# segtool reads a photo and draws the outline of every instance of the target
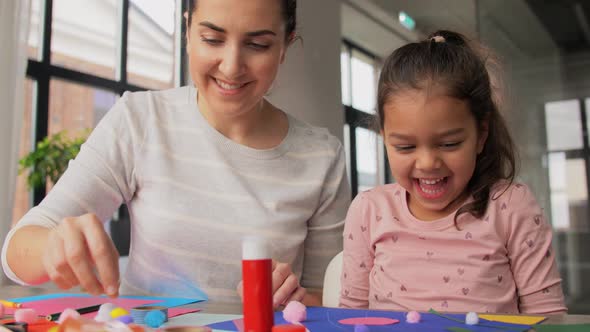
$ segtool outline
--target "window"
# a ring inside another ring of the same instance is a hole
[[[583,253],[587,252],[586,244],[590,228],[590,210],[588,204],[588,199],[590,195],[590,147],[588,137],[588,122],[589,116],[587,112],[590,100],[571,99],[546,103],[544,108],[545,116],[547,157],[546,162],[549,174],[550,210],[546,214],[550,217],[552,225],[555,230],[555,239],[554,246],[563,283],[563,287],[570,312],[583,312],[587,306],[587,289],[582,281],[587,279],[588,271],[588,260]]]
[[[344,41],[341,50],[341,66],[342,98],[345,114],[344,143],[347,153],[347,164],[353,197],[359,192],[387,182],[387,175],[389,171],[386,165],[382,141],[375,128],[376,100],[377,91],[376,87],[380,61],[372,54],[348,41]]]
[[[130,83],[157,89],[163,89],[173,87],[178,78],[178,73],[174,70],[178,53],[174,51],[177,34],[176,29],[175,0],[131,0],[130,4],[129,19],[128,72],[128,78]]]
[[[568,100],[545,103],[545,117],[547,142],[550,196],[551,218],[554,229],[558,231],[588,231],[588,203],[589,192],[588,177],[590,150],[587,137],[587,122],[581,120],[589,118],[586,114],[581,100]]]
[[[32,0],[31,8],[32,14],[30,25],[26,90],[25,95],[25,119],[21,135],[20,156],[23,156],[48,135],[64,130],[71,132],[93,128],[123,92],[143,90],[150,88],[168,88],[184,84],[184,62],[181,42],[184,32],[182,17],[184,2],[179,0],[131,0],[109,1],[81,0]],[[30,196],[25,185],[24,176],[18,176],[14,210],[14,223],[32,206],[39,203],[45,195],[47,188],[36,189]]]

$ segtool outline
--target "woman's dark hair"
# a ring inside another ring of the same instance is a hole
[[[467,101],[480,130],[487,120],[488,126],[488,135],[483,150],[477,157],[474,173],[466,188],[475,200],[464,205],[457,212],[454,219],[456,224],[460,214],[469,213],[478,218],[482,218],[486,212],[492,188],[501,181],[507,180],[507,187],[514,181],[517,158],[514,144],[494,97],[496,92],[492,87],[490,75],[486,66],[486,60],[463,35],[452,31],[440,30],[430,35],[426,40],[406,45],[394,51],[386,60],[379,78],[378,91],[378,119],[379,129],[383,129],[385,116],[384,107],[393,95],[406,89],[427,89],[430,83],[440,85],[448,96]],[[504,191],[491,199],[497,199]]]
[[[297,0],[281,0],[282,6],[282,15],[285,22],[285,37],[286,41],[290,41],[293,36],[293,34],[296,30],[296,16]],[[197,0],[187,0],[188,20],[188,26],[190,27],[192,15],[196,9],[197,4]],[[246,1],[248,0],[241,0]]]

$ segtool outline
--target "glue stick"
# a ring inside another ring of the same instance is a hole
[[[244,332],[270,332],[274,323],[272,296],[272,262],[269,248],[267,243],[262,238],[256,237],[247,237],[243,239],[242,250],[243,307],[244,320]]]

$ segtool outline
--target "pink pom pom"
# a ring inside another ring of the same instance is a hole
[[[28,324],[32,324],[38,320],[38,316],[36,311],[33,309],[28,308],[24,309],[17,309],[14,314],[14,318],[16,322],[23,322]]]
[[[301,322],[306,320],[306,306],[300,302],[296,301],[291,301],[286,306],[283,311],[283,318],[288,322],[294,324],[298,324]]]
[[[406,318],[407,323],[419,323],[421,319],[421,316],[419,312],[415,311],[411,311],[407,313]]]
[[[76,310],[69,308],[68,308],[64,310],[59,317],[58,322],[59,324],[63,323],[66,319],[70,318],[74,319],[78,319],[80,316],[80,312],[79,314]]]
[[[0,303],[0,319],[2,319],[4,317],[5,311],[3,304]]]

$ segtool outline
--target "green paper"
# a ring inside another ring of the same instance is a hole
[[[524,331],[524,329],[522,328],[510,327],[500,327],[481,323],[476,324],[477,326],[494,328],[498,330],[499,331]],[[453,317],[445,315],[431,308],[428,312],[447,319],[453,321],[464,324],[466,323],[463,320],[457,319]],[[465,329],[465,331],[470,331],[472,330]]]
[[[453,317],[442,314],[435,310],[431,308],[428,312],[436,315],[447,319],[453,321],[461,323],[465,323],[463,320],[457,319]]]
[[[590,324],[585,324],[563,325],[548,325],[543,324],[539,325],[533,325],[533,331],[540,332],[586,332],[590,331]]]
[[[455,332],[472,332],[472,330],[464,328],[458,327],[453,327],[445,329],[448,331]]]

